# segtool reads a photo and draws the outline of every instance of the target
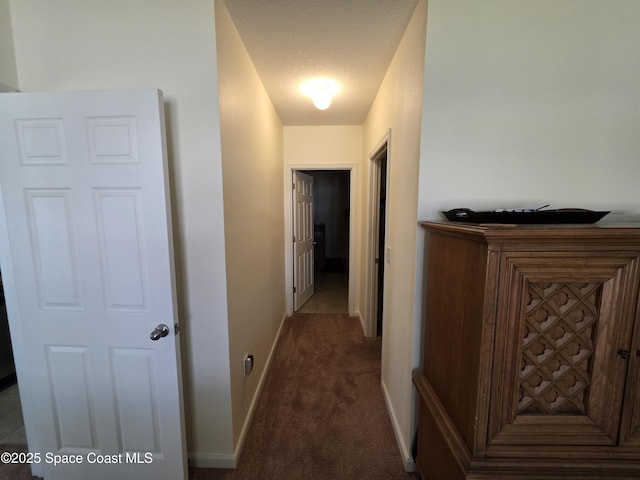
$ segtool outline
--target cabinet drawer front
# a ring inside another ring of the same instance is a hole
[[[628,360],[617,351],[629,349],[634,316],[638,278],[638,258],[624,253],[604,254],[536,252],[532,253],[507,252],[502,255],[500,267],[501,284],[496,319],[496,341],[488,437],[488,445],[614,445],[618,443],[620,417]]]

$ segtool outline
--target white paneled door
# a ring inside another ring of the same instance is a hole
[[[0,261],[30,448],[35,472],[46,480],[131,479],[186,479],[185,445],[170,214],[162,94],[156,89],[82,92],[0,93]]]
[[[294,311],[298,310],[314,294],[314,252],[313,247],[314,243],[313,230],[313,177],[298,171],[294,171],[293,205],[294,257]]]

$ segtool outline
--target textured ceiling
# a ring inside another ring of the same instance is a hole
[[[227,7],[263,83],[284,125],[332,125],[361,124],[371,105],[416,5],[417,0],[225,0]],[[334,97],[331,107],[324,111],[317,110],[312,104],[311,99],[301,91],[301,85],[306,80],[320,77],[328,78],[337,82],[340,90]]]

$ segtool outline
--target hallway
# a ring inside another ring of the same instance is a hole
[[[358,320],[345,314],[295,314],[285,321],[236,470],[190,468],[190,480],[273,480],[285,478],[313,480],[361,480],[406,480],[415,478],[414,474],[405,472],[402,458],[393,431],[380,384],[381,337],[365,338]]]

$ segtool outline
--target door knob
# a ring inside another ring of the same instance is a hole
[[[161,338],[166,337],[169,333],[169,328],[166,324],[160,324],[155,327],[155,329],[151,332],[150,336],[150,340],[156,341],[160,339]]]

